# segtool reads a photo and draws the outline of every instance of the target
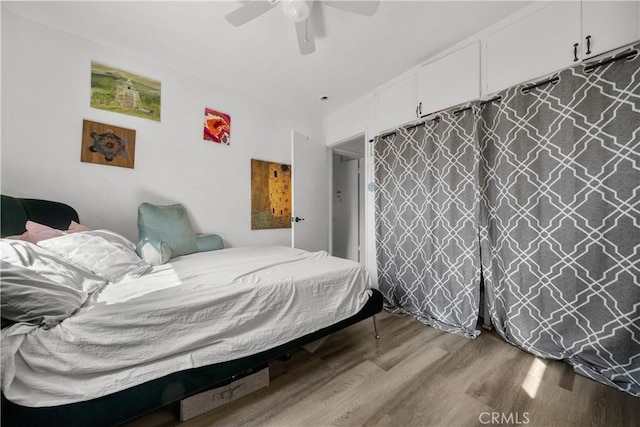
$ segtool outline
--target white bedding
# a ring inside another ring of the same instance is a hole
[[[2,390],[9,400],[24,406],[39,407],[58,405],[88,400],[118,391],[174,372],[239,358],[275,347],[354,315],[362,308],[370,295],[371,282],[365,270],[358,263],[329,256],[326,252],[311,253],[286,247],[246,247],[199,253],[175,258],[171,263],[154,267],[152,271],[138,279],[125,279],[94,294],[78,312],[49,330],[18,324],[2,330]]]

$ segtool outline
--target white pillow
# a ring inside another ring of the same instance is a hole
[[[87,298],[87,293],[52,280],[27,268],[0,260],[0,267],[2,271],[2,280],[0,286],[2,294],[0,305],[0,312],[3,319],[8,319],[17,322],[33,323],[49,329],[70,316],[81,307]]]
[[[136,253],[134,244],[122,236],[114,232],[106,230],[92,230],[65,235],[38,242],[38,246],[42,247],[64,257],[76,265],[91,271],[97,275],[111,282],[118,282],[126,276],[139,277],[151,270],[152,266],[141,259]]]
[[[97,276],[90,271],[73,265],[66,259],[61,257],[54,253],[31,243],[21,240],[2,239],[0,242],[0,253],[2,261],[18,266],[26,268],[53,282],[69,286],[85,293],[85,298],[92,293],[105,284],[105,280]]]
[[[2,279],[0,283],[0,292],[1,296],[0,311],[2,318],[18,322],[26,322],[38,324],[46,328],[52,327],[72,314],[84,304],[90,294],[106,283],[103,279],[88,271],[70,264],[64,259],[55,254],[26,241],[2,239],[0,243],[0,263]]]

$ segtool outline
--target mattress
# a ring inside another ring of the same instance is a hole
[[[267,350],[328,326],[354,315],[363,307],[371,294],[372,283],[364,268],[351,261],[333,257],[324,252],[312,253],[292,248],[274,247],[233,248],[178,257],[137,279],[125,279],[96,292],[78,312],[51,329],[16,324],[2,331],[2,388],[6,399],[23,406],[42,407],[85,401],[116,392],[174,372],[236,359]]]

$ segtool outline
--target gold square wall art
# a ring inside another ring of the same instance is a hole
[[[83,125],[81,152],[81,161],[85,162],[129,168],[134,168],[135,152],[135,141],[136,131],[106,124],[84,120]]]
[[[96,62],[91,61],[91,107],[121,113],[153,120],[160,121],[161,105],[161,82]]]
[[[251,230],[265,229],[291,228],[291,165],[252,159],[251,164]]]

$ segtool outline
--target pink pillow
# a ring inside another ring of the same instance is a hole
[[[27,231],[20,237],[20,239],[36,244],[40,241],[64,235],[64,233],[60,230],[55,229],[51,227],[31,221],[27,221],[25,227]]]
[[[64,231],[60,230],[32,221],[27,221],[25,227],[27,231],[19,237],[20,239],[36,244],[40,241],[49,239],[67,234],[86,231],[90,231],[89,228],[74,221],[71,221],[68,230]]]
[[[86,231],[91,231],[89,228],[74,221],[71,221],[71,222],[66,233],[66,234],[71,233]]]

